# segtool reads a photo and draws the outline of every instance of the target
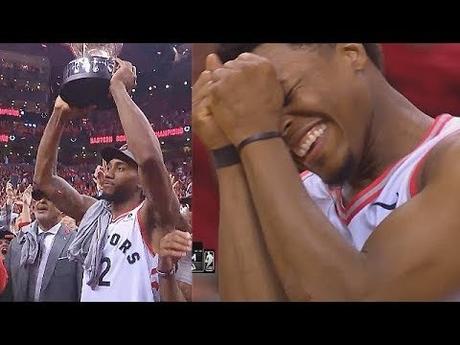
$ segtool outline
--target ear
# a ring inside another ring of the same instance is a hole
[[[363,70],[368,62],[368,57],[365,50],[363,45],[359,43],[342,43],[336,45],[336,50],[339,55],[347,60],[352,68],[357,71]]]

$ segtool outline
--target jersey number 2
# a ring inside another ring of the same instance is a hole
[[[105,286],[109,287],[110,285],[110,281],[105,281],[103,280],[105,276],[109,271],[111,267],[111,262],[110,258],[106,257],[103,257],[101,261],[101,265],[105,263],[107,264],[105,268],[102,272],[100,276],[99,283],[98,285],[101,286]]]

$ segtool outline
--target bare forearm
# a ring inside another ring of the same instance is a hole
[[[169,224],[175,224],[179,222],[180,210],[177,197],[172,190],[168,172],[163,161],[163,156],[159,142],[152,129],[147,119],[143,113],[132,100],[126,90],[124,85],[112,85],[111,91],[116,104],[121,122],[127,138],[128,145],[133,154],[138,162],[144,184],[144,190],[152,204],[156,215],[156,222],[161,226]]]
[[[249,191],[242,166],[240,164],[218,169],[217,173],[219,185],[220,205],[219,236],[219,289],[222,300],[269,300],[276,301],[285,300],[286,296],[276,275],[266,248],[260,226]]]
[[[55,110],[51,116],[46,127],[40,142],[37,154],[34,176],[34,183],[37,184],[40,189],[42,189],[44,184],[49,184],[50,180],[55,173],[56,169],[59,143],[64,129],[64,125],[60,111]]]
[[[186,283],[176,280],[178,286],[181,292],[182,296],[184,296],[185,301],[189,302],[192,301],[192,285],[187,283]],[[191,267],[190,268],[191,270]]]
[[[152,157],[163,164],[163,157],[160,144],[151,127],[147,119],[141,110],[130,97],[123,84],[111,85],[111,92],[114,99],[127,140],[129,147],[139,164],[152,159]]]
[[[68,183],[62,178],[56,175],[57,160],[59,143],[64,129],[64,121],[59,110],[55,110],[52,115],[45,129],[39,145],[34,175],[34,185],[45,193],[49,200],[53,202],[59,210],[70,216],[79,222],[88,208],[96,201],[93,198],[81,195]]]
[[[164,278],[160,277],[160,300],[164,302],[172,301],[176,301],[178,302],[183,301],[187,301],[186,300],[182,293],[174,276],[169,276],[171,277]]]
[[[354,286],[360,286],[365,271],[363,266],[364,262],[362,256],[343,239],[304,190],[293,162],[283,142],[279,138],[250,144],[242,150],[242,158],[251,193],[263,231],[267,247],[285,290],[291,300],[347,299],[360,294]]]

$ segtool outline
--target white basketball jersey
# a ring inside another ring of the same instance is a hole
[[[358,250],[361,251],[368,238],[379,225],[391,212],[404,204],[417,194],[416,178],[426,156],[433,147],[447,136],[456,132],[460,132],[460,118],[455,118],[447,114],[438,116],[417,147],[410,153],[388,168],[367,187],[352,198],[345,208],[342,198],[341,188],[331,188],[324,184],[318,176],[307,171],[301,175],[304,186],[311,197],[341,235]]]
[[[93,290],[86,284],[89,279],[88,273],[84,271],[81,300],[82,302],[121,301],[128,301],[151,302],[160,300],[159,291],[159,280],[157,270],[158,258],[144,241],[141,228],[138,219],[138,211],[142,204],[133,210],[113,220],[107,231],[107,240],[103,250],[102,268],[98,286]]]

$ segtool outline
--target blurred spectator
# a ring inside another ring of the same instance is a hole
[[[0,259],[0,294],[2,294],[6,286],[8,278],[6,269],[5,268],[3,263],[3,259]]]
[[[34,165],[26,163],[16,164],[11,163],[5,164],[0,163],[0,207],[5,201],[5,194],[4,190],[8,181],[12,183],[14,188],[21,194],[29,184],[32,184],[33,180]],[[57,170],[59,175],[72,185],[79,193],[92,196],[95,196],[97,192],[96,184],[93,180],[93,174],[97,164],[84,164],[73,166],[66,166],[59,164]],[[172,159],[165,162],[167,168],[173,178],[174,189],[179,199],[189,196],[191,187],[192,178],[191,163],[193,158],[189,156],[181,159]],[[13,161],[17,157],[12,157]],[[18,207],[17,211],[20,211],[18,203]]]
[[[79,301],[81,292],[82,268],[78,262],[72,262],[67,259],[67,249],[77,233],[69,229],[61,222],[63,214],[48,200],[43,198],[37,201],[34,211],[36,220],[26,228],[21,236],[12,240],[5,260],[6,268],[8,272],[9,280],[3,299],[9,301]]]

